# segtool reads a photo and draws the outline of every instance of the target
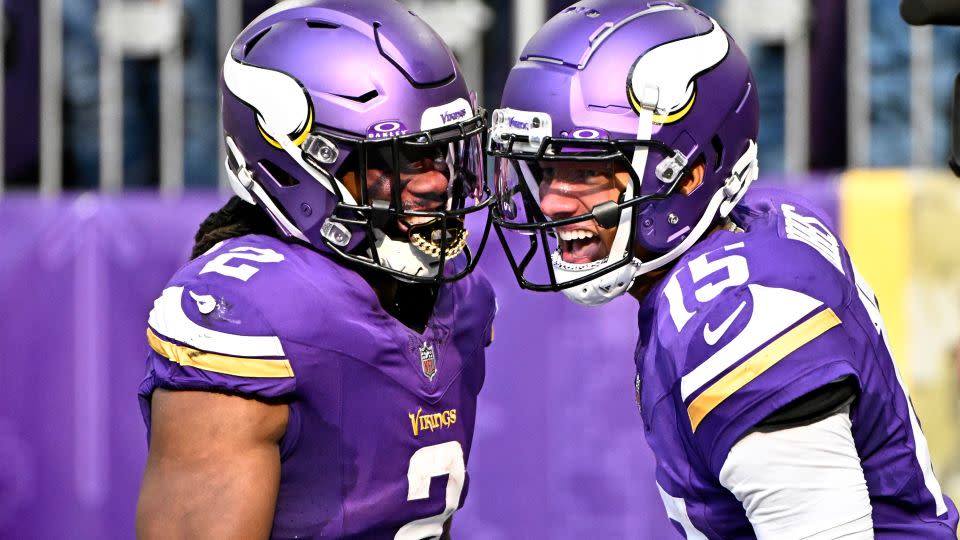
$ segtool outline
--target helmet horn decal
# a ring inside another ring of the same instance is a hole
[[[726,56],[729,50],[729,43],[726,34],[712,18],[712,29],[708,33],[663,44],[648,51],[637,59],[629,72],[627,84],[628,99],[635,112],[641,113],[644,104],[642,99],[647,88],[654,87],[660,90],[654,118],[657,123],[667,124],[679,121],[690,111],[696,96],[694,80],[697,76],[719,64]]]
[[[303,88],[297,80],[282,72],[240,63],[233,59],[232,55],[227,55],[224,66],[224,80],[229,91],[256,111],[258,129],[269,143],[279,149],[283,146],[279,141],[282,137],[291,140],[294,146],[300,146],[308,135],[313,122],[313,112],[311,104]]]
[[[228,55],[224,65],[224,81],[229,91],[242,101],[252,107],[257,114],[257,121],[260,132],[270,144],[284,151],[317,181],[332,193],[337,193],[332,185],[336,182],[341,195],[348,204],[357,203],[340,181],[322,169],[310,166],[305,162],[299,147],[309,135],[313,120],[312,107],[304,89],[295,78],[281,72],[240,63]]]

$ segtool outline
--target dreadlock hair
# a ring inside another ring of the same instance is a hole
[[[209,215],[201,224],[194,237],[195,244],[192,250],[191,259],[195,259],[206,252],[219,242],[232,238],[252,234],[260,234],[277,237],[281,237],[277,228],[271,219],[259,206],[248,203],[237,196],[232,196],[223,207]]]

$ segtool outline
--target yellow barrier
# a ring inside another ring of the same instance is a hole
[[[946,493],[960,496],[960,424],[957,361],[960,354],[960,242],[956,235],[960,234],[960,180],[944,172],[889,170],[874,171],[858,170],[849,172],[842,178],[839,192],[841,235],[860,271],[872,285],[878,297],[898,366],[908,386],[928,441],[936,470]]]

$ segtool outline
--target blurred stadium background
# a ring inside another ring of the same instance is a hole
[[[273,2],[262,0],[3,0],[0,51],[4,80],[0,90],[0,538],[132,538],[134,507],[147,446],[135,392],[143,372],[145,315],[168,277],[186,259],[196,225],[225,200],[217,105],[217,71],[227,45],[244,24]],[[960,495],[960,432],[957,428],[960,369],[960,245],[960,183],[947,169],[952,84],[960,65],[960,29],[906,26],[893,0],[701,0],[693,3],[719,18],[750,54],[761,93],[760,181],[796,190],[828,209],[859,266],[877,290],[899,364],[923,423],[941,483],[948,494]],[[601,310],[578,308],[557,295],[535,295],[519,291],[498,246],[491,242],[481,266],[497,287],[501,309],[480,404],[471,470],[470,495],[453,528],[457,538],[669,538],[633,396],[635,307],[628,299]],[[498,104],[499,90],[523,43],[546,19],[570,4],[564,0],[405,0],[451,44],[488,110]],[[337,70],[336,59],[316,58],[322,69]]]

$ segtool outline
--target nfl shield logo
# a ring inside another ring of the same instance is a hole
[[[425,341],[419,348],[422,372],[431,382],[437,372],[435,355],[433,345]]]

